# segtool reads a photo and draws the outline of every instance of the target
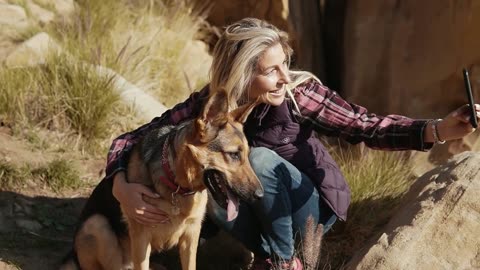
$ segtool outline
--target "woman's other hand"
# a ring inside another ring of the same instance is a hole
[[[438,123],[437,127],[439,138],[439,140],[452,140],[462,138],[476,130],[470,123],[469,105],[464,105],[447,115],[443,120]],[[475,108],[477,120],[479,120],[480,116],[480,105],[475,103]]]
[[[114,196],[120,203],[126,215],[144,225],[150,226],[154,226],[161,223],[169,222],[169,218],[167,214],[161,210],[150,204],[149,204],[142,199],[142,195],[157,199],[161,199],[159,195],[155,193],[143,184],[133,183],[127,183],[125,172],[121,171],[116,173],[113,180],[113,189],[112,191]]]

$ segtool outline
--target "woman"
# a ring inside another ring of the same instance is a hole
[[[345,220],[350,199],[350,190],[337,165],[320,142],[313,135],[314,131],[327,136],[338,136],[352,143],[364,142],[368,147],[391,150],[428,150],[436,143],[463,137],[474,130],[469,124],[465,105],[440,120],[415,120],[403,116],[391,115],[384,117],[368,114],[365,108],[345,101],[308,72],[290,71],[289,66],[292,51],[288,44],[288,35],[267,22],[251,18],[246,18],[228,26],[220,38],[214,50],[210,84],[158,118],[136,130],[118,137],[113,143],[109,153],[106,180],[113,181],[112,193],[131,217],[144,224],[156,226],[168,221],[168,217],[160,210],[144,202],[142,196],[159,197],[145,186],[127,183],[124,172],[129,151],[138,140],[150,130],[165,125],[174,125],[197,116],[208,94],[224,88],[229,94],[229,104],[233,108],[250,100],[260,97],[263,103],[255,108],[245,125],[245,132],[252,148],[249,159],[265,190],[264,198],[253,204],[241,203],[238,218],[231,222],[225,222],[224,212],[215,208],[207,214],[212,220],[239,240],[255,254],[254,269],[271,269],[273,261],[282,260],[281,269],[302,269],[301,263],[294,255],[294,235],[304,229],[306,218],[311,214],[318,223],[323,224],[325,233],[337,219]]]

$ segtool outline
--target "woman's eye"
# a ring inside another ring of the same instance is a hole
[[[233,159],[234,160],[240,160],[240,152],[228,152],[227,155],[228,153],[229,157]]]
[[[275,73],[276,69],[270,69],[272,70],[268,70],[265,74],[265,75],[269,75],[274,74],[274,71]]]

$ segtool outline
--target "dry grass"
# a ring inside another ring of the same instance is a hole
[[[314,270],[318,267],[321,254],[321,248],[323,236],[323,226],[320,224],[316,224],[312,216],[307,218],[305,233],[302,240],[300,253],[304,266],[304,270]]]
[[[190,1],[127,1],[107,0],[103,1],[87,0],[78,1],[80,7],[70,20],[57,21],[49,31],[68,51],[73,53],[77,58],[95,64],[100,64],[115,70],[127,79],[141,88],[153,94],[167,106],[171,106],[184,99],[190,92],[182,69],[192,60],[184,52],[188,45],[198,34],[200,27],[205,23],[204,18],[205,9],[196,7]],[[192,83],[194,87],[207,80],[203,79]],[[78,46],[84,50],[77,50]]]
[[[33,24],[28,27],[11,33],[10,39],[20,42],[29,38],[40,31],[46,31],[63,49],[64,55],[51,57],[45,66],[39,67],[16,69],[0,69],[0,78],[3,83],[0,87],[0,115],[4,115],[16,125],[18,130],[29,128],[43,128],[54,132],[58,140],[58,133],[62,133],[60,140],[69,146],[74,145],[76,149],[105,153],[114,137],[139,125],[134,109],[118,102],[118,96],[114,94],[110,78],[98,76],[91,65],[101,65],[111,68],[141,88],[153,94],[169,107],[191,94],[182,69],[191,61],[185,53],[185,49],[194,37],[204,22],[203,15],[206,9],[196,8],[189,0],[175,1],[162,0],[154,1],[80,0],[74,13],[67,18],[59,16],[52,24],[42,27]],[[207,78],[201,78],[196,82],[188,82],[197,88],[197,84],[205,82]],[[11,0],[25,7],[27,3],[22,0]]]
[[[401,199],[415,179],[411,172],[407,156],[402,152],[390,152],[365,149],[360,152],[344,150],[331,151],[338,163],[351,188],[352,194],[352,201],[349,209],[347,222],[337,222],[333,228],[324,239],[324,247],[322,251],[321,263],[319,269],[342,269],[342,267],[358,249],[362,247],[366,240],[376,234],[389,220],[393,215]]]
[[[54,131],[62,130],[64,134],[81,139],[84,147],[96,139],[106,138],[109,124],[108,119],[120,99],[114,90],[110,78],[97,75],[93,67],[70,61],[66,56],[52,56],[45,65],[29,68],[4,69],[0,70],[0,80],[5,83],[0,86],[0,112],[17,125],[21,127],[40,127]]]

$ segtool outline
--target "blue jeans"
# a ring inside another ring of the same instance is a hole
[[[264,197],[251,204],[241,201],[237,218],[230,222],[226,222],[226,211],[217,207],[213,211],[209,211],[209,218],[216,224],[228,232],[258,256],[263,257],[269,257],[275,255],[287,260],[293,256],[295,245],[295,237],[298,233],[303,236],[307,217],[312,215],[315,221],[324,225],[324,233],[328,231],[336,220],[336,216],[330,208],[322,199],[312,181],[295,167],[270,149],[259,147],[252,149],[249,157],[252,167],[264,188]]]

